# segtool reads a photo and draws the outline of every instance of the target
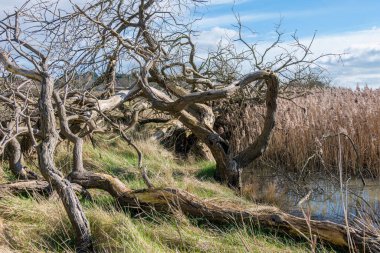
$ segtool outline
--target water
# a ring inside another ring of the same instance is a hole
[[[367,185],[363,186],[362,181],[358,179],[348,181],[342,192],[339,186],[334,185],[328,181],[318,181],[318,187],[324,190],[321,192],[314,192],[312,193],[309,201],[307,201],[301,206],[305,209],[310,207],[312,218],[320,220],[326,219],[341,223],[344,223],[344,215],[346,210],[348,218],[352,220],[356,217],[359,217],[367,212],[374,214],[378,217],[380,217],[380,184],[378,180],[374,181],[365,180]],[[287,197],[291,204],[287,208],[290,213],[301,216],[302,212],[300,207],[296,205],[300,199],[299,196],[295,196],[291,193],[287,193]]]
[[[296,204],[311,191],[310,198],[301,205],[304,210],[310,210],[312,219],[321,220],[330,220],[340,223],[344,222],[345,208],[348,218],[351,220],[369,213],[373,217],[380,217],[380,180],[365,180],[366,184],[365,187],[360,179],[350,179],[344,182],[343,192],[341,191],[339,182],[336,178],[320,175],[310,176],[306,179],[301,180],[297,179],[296,175],[286,174],[281,174],[274,172],[262,172],[258,174],[252,175],[242,185],[249,183],[255,185],[255,190],[261,192],[255,196],[261,201],[276,205],[282,209],[294,215],[303,216],[301,207]],[[275,194],[275,198],[271,195]]]

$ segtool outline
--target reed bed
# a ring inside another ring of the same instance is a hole
[[[255,166],[265,164],[293,172],[302,173],[313,170],[326,170],[338,173],[338,152],[339,138],[342,145],[342,163],[345,175],[361,175],[365,177],[378,177],[380,173],[380,89],[374,90],[367,88],[354,90],[342,88],[311,89],[308,94],[291,100],[280,98],[278,102],[277,120],[275,129],[268,149]],[[233,150],[237,152],[244,148],[257,137],[261,130],[265,109],[264,105],[256,105],[252,103],[245,103],[245,105],[228,109],[221,120],[225,123],[225,131],[230,134],[229,141]]]

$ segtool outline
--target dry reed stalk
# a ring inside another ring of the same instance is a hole
[[[270,161],[283,169],[298,172],[309,169],[320,169],[323,165],[332,172],[338,171],[338,160],[335,153],[338,148],[338,138],[332,138],[341,134],[346,137],[341,138],[342,150],[342,166],[346,175],[358,175],[362,174],[366,177],[377,177],[380,173],[380,90],[364,89],[325,88],[311,91],[311,95],[296,98],[291,101],[280,98],[278,109],[276,127],[271,142],[267,151],[260,161]],[[259,106],[252,104],[239,107],[239,113],[234,107],[231,111],[223,112],[224,122],[227,122],[227,127],[231,134],[230,142],[233,150],[237,152],[245,148],[249,142],[253,141],[261,130],[265,110],[264,106]],[[305,161],[309,162],[304,169]]]

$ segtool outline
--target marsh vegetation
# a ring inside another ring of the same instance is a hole
[[[186,14],[204,2],[195,0],[90,1],[82,6],[75,5],[61,9],[59,3],[40,0],[26,3],[0,20],[0,59],[3,75],[0,93],[0,150],[3,155],[0,173],[0,251],[32,252],[237,252],[288,252],[380,251],[377,203],[350,189],[350,179],[359,178],[362,184],[367,186],[379,177],[379,91],[330,88],[319,79],[321,71],[318,60],[332,54],[314,55],[311,49],[314,37],[304,44],[294,33],[291,44],[282,42],[284,34],[277,27],[275,40],[262,52],[256,43],[246,39],[247,31],[237,14],[237,38],[203,55],[198,53],[191,24],[195,21]],[[313,214],[316,198],[331,193],[330,187],[337,187],[341,219]],[[354,209],[348,197],[356,196]]]

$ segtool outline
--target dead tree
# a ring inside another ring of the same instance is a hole
[[[240,37],[241,41],[248,49],[240,52],[229,48],[220,48],[205,59],[198,59],[190,23],[182,19],[181,10],[188,8],[188,4],[196,4],[203,1],[191,0],[164,1],[143,0],[139,1],[96,1],[83,7],[74,5],[73,11],[69,13],[52,8],[43,1],[35,5],[26,5],[15,13],[0,21],[0,62],[6,72],[21,77],[37,87],[33,91],[36,97],[30,98],[28,89],[11,89],[11,93],[0,93],[1,105],[8,108],[13,116],[8,120],[1,120],[1,148],[10,143],[16,144],[17,138],[28,134],[37,148],[39,169],[46,182],[36,181],[0,185],[0,194],[7,190],[16,193],[35,190],[44,194],[50,194],[48,187],[52,187],[60,196],[75,231],[78,251],[89,252],[92,248],[89,224],[72,186],[78,185],[86,189],[102,189],[115,198],[123,207],[139,209],[154,208],[161,211],[170,211],[174,205],[190,216],[203,217],[213,222],[229,222],[233,219],[245,222],[255,222],[301,235],[309,231],[303,220],[283,213],[276,209],[267,209],[260,211],[247,210],[242,207],[226,208],[205,202],[184,191],[170,188],[157,189],[151,184],[141,163],[141,153],[134,147],[139,155],[139,166],[148,189],[132,191],[117,178],[107,174],[95,173],[85,169],[83,163],[83,138],[106,127],[120,133],[129,145],[134,145],[124,131],[137,122],[139,113],[135,110],[131,121],[126,125],[108,113],[117,110],[127,101],[144,100],[151,110],[162,112],[182,122],[200,140],[208,146],[217,164],[216,178],[232,187],[239,187],[241,172],[254,160],[263,154],[268,145],[275,122],[275,116],[280,82],[286,73],[292,72],[292,66],[303,66],[303,70],[313,65],[318,57],[311,59],[310,45],[295,44],[302,53],[286,51],[268,65],[264,62],[268,51],[277,47],[280,39],[262,54]],[[256,140],[236,155],[232,155],[228,142],[214,128],[215,114],[210,102],[243,95],[253,96],[253,93],[263,95],[267,110],[262,132]],[[312,221],[321,239],[347,248],[348,240],[345,228],[335,223]],[[72,171],[65,177],[54,164],[54,152],[60,137],[74,143]],[[127,63],[128,67],[124,69],[133,78],[127,90],[114,90],[117,68]],[[378,239],[372,232],[363,236],[357,229],[351,232],[357,246],[369,241],[372,247],[379,247]],[[238,72],[240,65],[246,60],[253,60],[252,69],[243,75]],[[95,71],[100,77],[94,82],[80,78],[90,71]],[[106,88],[100,94],[91,88],[102,85]],[[20,169],[19,156],[10,160]],[[73,37],[72,30],[78,31]],[[234,64],[227,59],[234,59]]]
[[[261,53],[256,44],[247,42],[243,35],[244,28],[238,19],[239,43],[240,51],[232,44],[225,46],[221,44],[215,52],[211,52],[205,60],[197,57],[196,45],[193,39],[194,32],[189,27],[190,21],[181,19],[181,10],[199,1],[140,1],[120,2],[104,1],[91,4],[84,7],[75,6],[75,13],[65,20],[70,24],[77,27],[96,27],[93,33],[89,32],[86,37],[81,40],[83,44],[97,41],[95,48],[103,48],[107,45],[114,49],[117,44],[117,56],[110,59],[118,59],[117,64],[128,62],[132,67],[124,70],[135,76],[135,82],[128,91],[119,91],[116,97],[121,98],[118,103],[102,104],[108,108],[115,108],[122,103],[135,97],[122,95],[130,92],[146,98],[154,109],[168,114],[182,122],[202,142],[209,148],[216,162],[216,179],[233,187],[239,187],[240,175],[243,169],[266,151],[275,122],[276,105],[280,82],[289,82],[292,76],[309,71],[314,67],[318,67],[317,61],[321,56],[312,56],[311,48],[314,39],[304,46],[294,34],[294,46],[289,49],[282,46],[282,33],[277,30],[278,39]],[[261,93],[267,109],[262,134],[244,150],[234,155],[229,148],[228,141],[222,138],[214,128],[215,114],[209,101],[229,99],[243,94],[250,97]],[[87,51],[86,57],[93,59],[104,53],[99,50],[90,49],[78,46],[75,50],[81,55]],[[110,64],[114,61],[105,61],[108,77],[102,75],[100,80],[111,80]],[[252,71],[245,74],[239,73],[245,61],[251,64]],[[272,60],[269,56],[273,51],[278,53]]]
[[[21,146],[17,138],[13,138],[8,142],[7,146],[9,165],[9,167],[14,176],[18,179],[24,180],[37,179],[38,175],[32,171],[27,169],[23,164],[23,157],[22,153]]]
[[[55,111],[53,107],[53,100],[54,79],[51,73],[49,56],[51,47],[55,40],[50,41],[46,47],[43,47],[44,51],[34,46],[30,40],[31,36],[27,29],[23,30],[19,23],[24,21],[21,9],[0,22],[2,41],[5,45],[0,51],[0,61],[6,71],[11,73],[34,81],[39,84],[40,92],[38,104],[38,110],[40,119],[38,132],[40,133],[39,144],[35,143],[37,147],[39,168],[41,173],[46,180],[57,192],[60,197],[75,231],[77,242],[77,248],[78,252],[91,252],[92,246],[89,223],[86,218],[80,203],[69,181],[65,179],[62,174],[56,167],[54,161],[54,156],[55,150],[59,136],[56,127]],[[20,67],[17,62],[21,58],[35,68]],[[29,133],[34,136],[33,130],[29,128]],[[7,46],[10,48],[9,52],[4,51]],[[11,136],[11,144],[13,139],[14,141],[15,136]],[[15,165],[19,166],[18,161]],[[18,134],[18,128],[15,133]],[[10,53],[14,56],[11,58]],[[16,124],[16,128],[20,127]]]
[[[239,51],[232,45],[225,46],[221,45],[205,59],[197,59],[196,48],[193,38],[193,31],[189,29],[189,21],[179,19],[181,8],[199,1],[145,1],[119,2],[107,1],[95,2],[84,7],[74,6],[74,12],[63,15],[56,13],[48,20],[40,20],[40,24],[47,33],[64,41],[66,47],[59,56],[64,58],[65,71],[57,81],[57,87],[67,87],[66,94],[70,103],[82,104],[86,106],[78,109],[73,114],[80,112],[80,116],[72,116],[67,119],[85,122],[90,132],[95,131],[94,124],[101,113],[117,109],[125,102],[144,97],[150,104],[152,109],[163,112],[179,120],[202,142],[209,148],[217,164],[215,178],[233,187],[238,187],[242,170],[263,154],[268,145],[275,122],[276,104],[280,82],[308,70],[313,66],[317,66],[317,60],[322,56],[312,57],[311,46],[313,40],[307,45],[302,45],[294,34],[295,47],[291,49],[284,49],[271,61],[266,62],[270,53],[283,48],[281,44],[282,33],[277,30],[277,40],[262,52],[257,49],[257,45],[248,43],[243,37],[243,27],[238,18],[239,42],[243,49]],[[215,113],[209,101],[234,98],[241,95],[249,97],[262,94],[267,108],[263,130],[259,137],[244,150],[236,154],[230,149],[228,142],[214,129]],[[116,69],[128,61],[129,67],[125,70],[135,79],[128,90],[120,90],[114,95],[102,100],[105,94],[114,94]],[[84,83],[80,92],[75,92],[72,85],[68,85],[77,75],[93,69],[101,69],[100,76],[87,90]],[[242,64],[247,61],[251,64],[252,72],[243,75],[238,72]],[[106,88],[101,95],[91,93],[93,86],[102,86]],[[71,36],[66,30],[78,30],[81,35]],[[63,132],[67,138],[71,139],[67,132]],[[67,29],[56,29],[62,26]]]

